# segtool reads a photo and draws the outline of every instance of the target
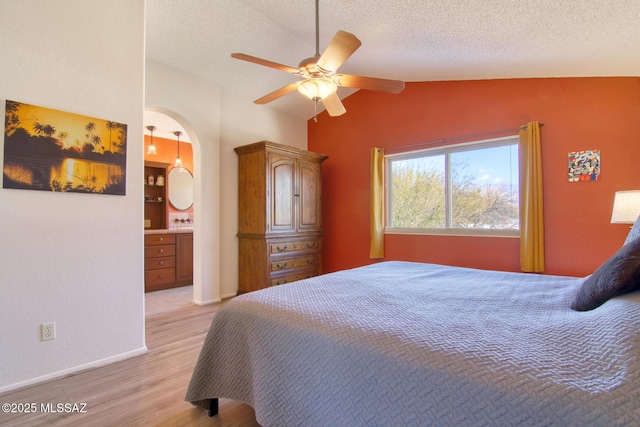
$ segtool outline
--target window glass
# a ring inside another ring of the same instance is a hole
[[[517,136],[481,142],[387,156],[386,232],[447,234],[516,235],[519,227],[518,190],[518,155]]]
[[[451,228],[518,229],[518,182],[517,145],[509,145],[461,151],[451,153],[451,175],[452,179],[451,192],[452,196],[451,211],[452,217]]]
[[[400,159],[391,163],[391,189],[392,199],[389,223],[391,227],[412,228],[445,228],[445,155],[432,155],[406,159]]]

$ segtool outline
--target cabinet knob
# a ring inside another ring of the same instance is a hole
[[[159,249],[159,252],[162,253],[164,252],[164,249]]]
[[[164,261],[159,261],[159,265],[163,265],[164,263]]]
[[[164,237],[159,237],[159,240],[162,241],[164,240]]]
[[[159,276],[160,279],[163,279],[164,277],[163,273],[162,275],[161,273]]]

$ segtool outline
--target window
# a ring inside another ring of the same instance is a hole
[[[508,137],[390,155],[386,155],[386,233],[410,233],[517,236],[519,232],[518,136]]]

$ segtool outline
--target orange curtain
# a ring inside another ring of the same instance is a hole
[[[543,192],[540,135],[540,127],[536,120],[520,128],[519,135],[519,165],[520,181],[519,185],[520,203],[520,262],[522,271],[540,273],[545,271],[544,246]]]
[[[371,149],[371,195],[370,218],[370,259],[384,258],[384,206],[383,202],[384,198],[384,177],[383,173],[384,157],[384,149],[374,148]]]

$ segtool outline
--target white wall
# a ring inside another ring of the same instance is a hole
[[[127,183],[125,196],[60,193],[0,188],[0,392],[86,367],[94,366],[145,352],[143,296],[143,189],[142,135],[144,75],[144,2],[127,0],[22,0],[18,1],[0,0],[0,101],[3,109],[7,99],[128,124]],[[58,337],[52,341],[40,342],[39,324],[56,321]]]
[[[144,353],[143,234],[143,110],[147,106],[177,118],[193,140],[196,176],[195,275],[199,290],[195,298],[197,303],[208,303],[237,293],[237,160],[233,147],[266,139],[303,148],[307,145],[307,122],[226,93],[217,86],[158,63],[144,64],[144,2],[127,0],[24,0],[18,1],[0,0],[0,103],[7,99],[128,124],[127,196],[113,196],[0,189],[0,393],[68,373]],[[42,343],[39,338],[39,324],[56,321],[57,339]]]
[[[220,175],[223,179],[220,191],[222,204],[220,208],[221,228],[220,234],[221,238],[221,296],[226,297],[236,295],[238,287],[238,247],[236,235],[238,231],[238,163],[234,147],[265,140],[292,146],[303,149],[307,149],[307,121],[277,111],[263,105],[256,105],[250,100],[242,99],[223,91],[222,98],[220,149]],[[300,96],[297,92],[288,96]]]
[[[146,108],[165,113],[178,121],[186,130],[193,143],[195,178],[194,201],[194,299],[197,304],[205,304],[235,295],[238,287],[237,270],[238,266],[237,243],[237,159],[233,147],[263,140],[269,140],[302,148],[307,147],[307,122],[264,106],[256,106],[252,101],[239,98],[202,79],[169,66],[149,60],[146,65]]]

